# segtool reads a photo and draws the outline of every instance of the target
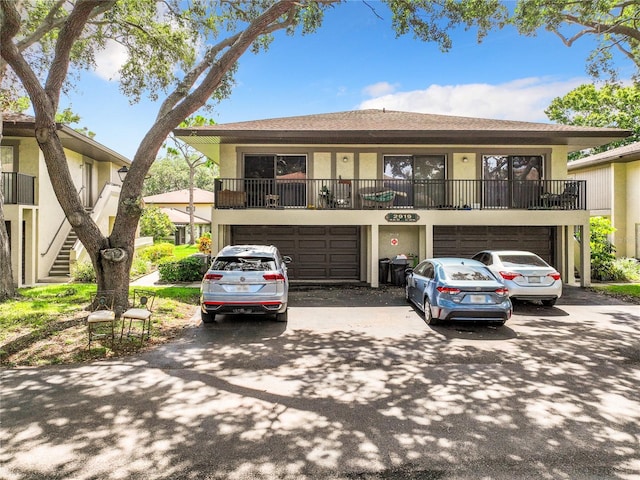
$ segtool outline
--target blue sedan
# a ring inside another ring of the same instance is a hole
[[[412,269],[407,269],[406,278],[406,299],[423,311],[428,324],[433,325],[442,320],[450,321],[485,321],[502,325],[511,317],[512,309],[508,290],[485,265],[478,261],[460,258],[436,258],[424,260]]]

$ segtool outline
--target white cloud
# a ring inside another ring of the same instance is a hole
[[[96,65],[95,74],[104,80],[117,80],[119,76],[118,72],[127,59],[127,50],[121,45],[113,41],[108,41],[105,49],[95,53]]]
[[[363,89],[363,93],[368,96],[375,97],[392,94],[396,90],[397,86],[390,84],[387,82],[379,82],[374,84],[367,86]]]
[[[564,81],[553,81],[552,79],[531,77],[494,85],[490,84],[432,85],[423,90],[380,94],[359,104],[359,109],[383,108],[394,110],[470,117],[540,122],[549,122],[543,110],[548,107],[553,98],[564,95],[579,85],[589,82],[585,79],[577,78]],[[382,84],[376,84],[364,89],[368,92],[376,92],[376,86]]]

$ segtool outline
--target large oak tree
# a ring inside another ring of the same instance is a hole
[[[96,271],[98,288],[116,290],[119,306],[126,305],[128,293],[128,274],[133,254],[135,231],[142,208],[141,195],[144,178],[163,143],[172,130],[203,106],[229,96],[238,59],[249,50],[256,52],[267,47],[275,31],[310,33],[320,25],[325,9],[342,2],[338,0],[235,0],[231,1],[197,0],[42,0],[35,2],[0,0],[0,79],[5,93],[9,84],[25,91],[31,100],[35,114],[35,135],[43,154],[55,193],[67,217],[90,256]],[[79,203],[56,128],[55,117],[61,93],[72,85],[82,70],[94,68],[96,52],[113,40],[126,48],[129,57],[120,72],[121,91],[135,102],[145,95],[162,100],[155,121],[140,143],[123,186],[116,220],[111,235],[104,236]],[[618,3],[613,1],[581,2],[554,0],[520,0],[512,12],[497,0],[385,0],[392,12],[392,25],[398,35],[412,33],[417,39],[435,42],[445,51],[452,47],[448,29],[458,25],[476,29],[479,41],[492,29],[514,24],[523,34],[533,34],[542,26],[560,34],[561,26],[582,26],[582,30],[571,37],[562,36],[567,44],[584,35],[596,34],[604,41],[598,52],[609,52],[613,47],[621,50],[638,67],[637,2]],[[4,226],[0,223],[0,264],[7,265],[8,251]],[[375,16],[377,4],[365,2]]]

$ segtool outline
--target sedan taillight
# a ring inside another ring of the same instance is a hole
[[[460,293],[460,289],[451,287],[441,287],[443,286],[437,287],[437,289],[440,293],[442,293],[454,295]]]
[[[509,272],[501,271],[499,272],[501,276],[501,277],[507,280],[512,280],[517,277],[522,276],[521,274],[514,272]]]
[[[208,273],[204,275],[204,280],[208,281],[219,280],[223,278],[223,275],[221,274]]]
[[[282,274],[275,272],[271,273],[267,273],[263,275],[263,278],[268,281],[283,281],[286,279],[285,278]]]
[[[555,280],[560,280],[561,276],[558,272],[554,272],[547,275]]]

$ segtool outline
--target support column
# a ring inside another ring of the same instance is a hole
[[[591,282],[590,278],[591,276],[590,245],[589,238],[590,240],[590,225],[588,221],[579,227],[581,240],[580,247],[580,253],[582,269],[581,276],[581,280],[580,284],[582,287],[586,287],[590,286]]]
[[[379,224],[372,224],[370,227],[369,252],[370,266],[369,271],[372,273],[369,279],[370,285],[374,288],[379,288],[379,265],[378,261],[379,253]]]

